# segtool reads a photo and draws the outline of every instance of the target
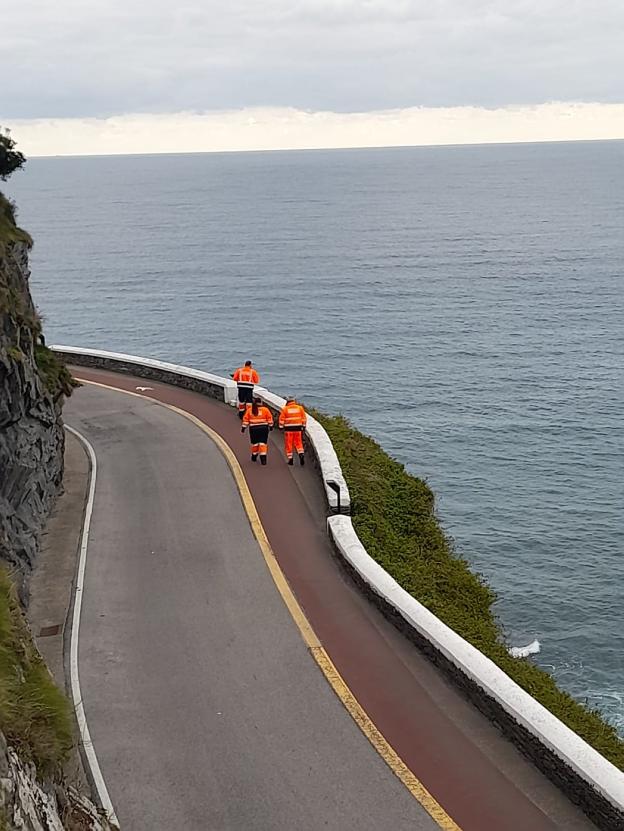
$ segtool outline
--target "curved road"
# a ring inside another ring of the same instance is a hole
[[[83,598],[79,661],[83,697],[91,735],[123,831],[243,829],[250,831],[337,829],[439,829],[438,825],[386,765],[350,717],[313,660],[268,571],[228,465],[213,441],[186,418],[146,399],[91,385],[77,391],[66,407],[66,421],[90,440],[98,457],[98,475]],[[324,531],[324,496],[311,468],[288,468],[273,445],[266,469],[250,465],[247,436],[241,437],[235,412],[217,402],[166,385],[95,370],[76,369],[76,376],[128,390],[149,386],[145,394],[190,411],[221,434],[237,453],[276,558],[325,649],[376,726],[462,831],[579,831],[594,827],[509,745],[356,591],[334,561]]]

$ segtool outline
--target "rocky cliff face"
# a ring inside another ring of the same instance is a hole
[[[4,211],[3,221],[0,225],[0,558],[8,562],[16,574],[22,600],[27,596],[27,578],[36,555],[38,537],[62,484],[64,437],[61,420],[62,382],[52,374],[39,371],[38,359],[45,364],[48,351],[37,343],[41,336],[40,324],[29,290],[28,237],[13,225],[10,205],[0,196],[0,213]]]
[[[0,192],[0,564],[4,560],[24,602],[27,598],[28,578],[36,557],[39,537],[62,484],[64,440],[61,412],[63,396],[71,393],[71,379],[66,369],[43,344],[40,321],[30,295],[28,255],[31,243],[29,236],[16,226],[13,208]],[[4,569],[0,569],[0,658],[0,829],[20,829],[24,831],[108,831],[112,828],[87,799],[68,785],[62,771],[72,734],[68,704],[54,685],[36,650],[14,594],[14,588]],[[49,772],[41,774],[44,761]]]
[[[61,786],[52,782],[42,783],[37,776],[34,766],[23,761],[14,750],[8,747],[0,732],[0,817],[0,828],[9,828],[24,831],[115,831],[115,827],[99,814],[91,802],[71,788]]]

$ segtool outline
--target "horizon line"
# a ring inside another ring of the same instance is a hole
[[[470,147],[491,147],[529,145],[607,143],[624,142],[624,136],[620,138],[585,138],[526,140],[457,142],[449,143],[369,145],[355,145],[347,147],[338,146],[293,148],[293,147],[255,149],[251,148],[216,149],[198,150],[129,152],[52,154],[29,154],[26,160],[37,159],[59,159],[127,157],[163,156],[217,155],[250,154],[328,152],[373,151],[423,149],[434,149],[443,148],[448,149]]]

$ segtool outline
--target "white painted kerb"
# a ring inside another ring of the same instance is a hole
[[[91,356],[108,360],[145,366],[208,382],[223,389],[225,402],[233,406],[237,403],[237,384],[232,380],[224,377],[183,366],[146,358],[101,350],[67,346],[55,345],[50,349],[68,354]],[[327,484],[331,481],[336,482],[340,493],[340,508],[346,512],[350,511],[350,494],[333,446],[324,428],[315,418],[308,417],[306,433],[319,461],[322,478],[328,504],[332,510],[338,510],[338,498],[336,492]],[[263,387],[257,386],[254,391],[270,406],[280,410],[286,403],[285,399],[267,390]]]
[[[97,475],[97,460],[95,452],[89,441],[80,432],[65,424],[65,429],[77,437],[85,448],[90,460],[90,470],[89,489],[82,530],[78,569],[73,604],[70,650],[70,678],[72,697],[82,746],[101,805],[112,825],[118,828],[118,821],[101,770],[90,734],[85,712],[79,677],[79,642],[82,602],[91,518],[93,510]]]
[[[624,774],[589,745],[526,692],[494,663],[435,616],[406,591],[369,555],[356,534],[350,517],[337,515],[328,518],[329,533],[339,552],[370,588],[399,612],[403,618],[462,672],[478,685],[516,720],[618,809],[624,812]]]

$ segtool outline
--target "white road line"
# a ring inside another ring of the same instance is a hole
[[[94,501],[97,471],[97,458],[93,447],[84,436],[72,427],[65,425],[65,429],[77,437],[87,450],[91,464],[90,482],[82,532],[78,571],[74,596],[70,651],[70,672],[71,690],[81,741],[90,771],[96,788],[99,801],[109,820],[118,827],[118,821],[101,770],[90,735],[85,714],[79,678],[78,659],[79,634],[83,592],[89,533]]]

